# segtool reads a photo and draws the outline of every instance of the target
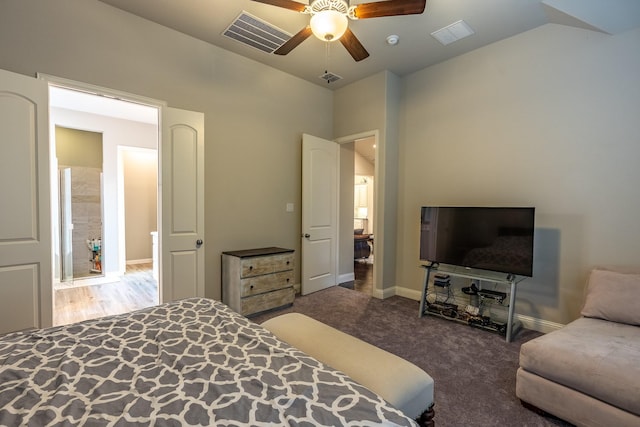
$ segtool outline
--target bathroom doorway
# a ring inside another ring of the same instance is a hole
[[[52,194],[58,194],[59,198],[52,198],[53,246],[54,326],[107,315],[122,313],[157,304],[159,300],[157,248],[158,216],[158,174],[159,108],[77,90],[65,87],[50,86],[50,107],[52,168]]]
[[[67,283],[82,279],[103,277],[102,260],[103,213],[102,180],[103,146],[101,133],[55,126],[56,154],[58,162],[60,221],[60,281]]]

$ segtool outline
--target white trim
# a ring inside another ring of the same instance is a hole
[[[398,288],[396,287],[391,287],[383,289],[381,289],[374,287],[372,292],[372,296],[379,299],[385,299],[393,296],[398,295],[397,292]]]
[[[152,263],[153,261],[153,259],[152,258],[148,258],[146,259],[128,260],[126,261],[126,265],[130,265],[143,264]]]
[[[419,301],[421,301],[420,300],[422,296],[422,292],[414,289],[412,289],[401,287],[395,287],[396,292],[395,295],[396,295],[414,300]]]
[[[98,285],[111,283],[115,283],[121,281],[121,277],[117,275],[113,274],[109,274],[104,276],[94,277],[90,277],[90,276],[74,279],[72,281],[64,282],[59,282],[55,288],[56,290],[74,288],[81,287]]]
[[[141,104],[159,108],[167,106],[167,102],[163,101],[109,88],[99,86],[42,73],[37,73],[37,78],[46,81],[49,85],[81,91],[100,96],[108,96],[119,100]]]
[[[341,284],[346,282],[355,281],[355,276],[354,272],[352,272],[350,273],[338,275],[338,284]]]
[[[157,109],[158,121],[155,125],[157,130],[158,143],[156,151],[158,154],[158,185],[160,185],[162,178],[162,170],[160,162],[161,134],[162,119],[163,113],[168,107],[168,102],[131,93],[55,76],[43,73],[36,73],[36,79],[45,81],[49,87],[54,86],[84,92],[98,96],[104,96],[127,102],[140,104],[146,106],[152,107]],[[118,261],[118,271],[115,275],[113,272],[105,274],[104,279],[110,282],[120,281],[120,276],[125,275],[125,259],[124,242],[120,235],[118,241],[118,247],[121,249]],[[161,220],[162,200],[160,192],[158,192],[158,224],[161,225]],[[118,176],[121,176],[120,147],[118,147],[117,160]],[[51,159],[55,158],[53,150],[55,146],[50,139],[49,146]],[[49,116],[49,121],[50,135],[56,135],[53,131],[54,125]],[[160,252],[162,245],[162,235],[159,231],[158,238],[158,247]],[[158,286],[158,296],[161,301],[160,294],[161,286]],[[122,227],[124,231],[124,221],[121,221]],[[52,309],[53,311],[54,302],[52,298]],[[53,247],[51,257],[54,258]],[[50,100],[48,102],[48,108],[50,108]],[[53,203],[49,208],[53,210]],[[51,289],[53,289],[53,283],[51,283]],[[117,192],[120,194],[120,187]],[[50,189],[51,192],[56,189]],[[141,150],[145,148],[140,147]]]
[[[521,322],[524,328],[533,330],[544,333],[548,333],[560,329],[566,325],[558,323],[523,315],[520,315],[516,313],[515,318]]]

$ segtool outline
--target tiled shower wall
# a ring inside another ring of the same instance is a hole
[[[74,225],[72,237],[73,255],[73,278],[78,278],[97,275],[90,272],[93,267],[92,254],[87,245],[86,240],[102,239],[101,177],[101,169],[95,168],[72,166],[71,171],[71,185],[72,221]],[[60,166],[61,169],[66,167]]]

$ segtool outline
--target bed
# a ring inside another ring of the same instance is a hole
[[[260,425],[335,426],[394,425],[407,426],[416,424],[377,395],[347,377],[279,340],[267,330],[236,313],[220,302],[202,298],[191,298],[134,312],[64,326],[0,336],[0,425],[81,425],[104,426],[135,425],[218,425],[235,426]]]

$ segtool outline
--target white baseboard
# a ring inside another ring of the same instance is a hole
[[[543,333],[548,333],[561,328],[565,325],[536,318],[530,316],[520,315],[516,313],[514,316],[516,320],[519,320],[524,328]],[[386,289],[382,298],[386,298],[390,296],[396,295],[418,301],[422,298],[422,292],[417,290],[396,286]],[[386,292],[388,290],[394,293]],[[375,296],[375,289],[374,292],[374,297]]]
[[[146,259],[128,260],[126,261],[126,265],[143,264],[152,263],[153,261],[153,259],[152,258],[148,258]]]
[[[346,282],[355,281],[355,275],[352,271],[352,273],[342,274],[338,276],[338,284],[341,284]]]
[[[381,290],[377,288],[373,288],[372,292],[372,296],[379,299],[385,299],[395,295],[397,295],[397,290],[394,286],[390,288],[386,288]]]
[[[421,301],[420,300],[422,296],[422,292],[417,290],[400,287],[395,287],[396,293],[395,291],[395,295],[396,295],[414,300],[419,301]]]
[[[92,277],[85,277],[77,279],[74,279],[70,282],[61,282],[57,284],[60,289],[67,288],[90,286],[104,284],[112,283],[120,281],[120,277],[116,274],[110,273],[102,276]]]
[[[516,313],[515,318],[521,322],[523,327],[527,329],[533,330],[544,333],[548,333],[561,328],[565,326],[565,325],[558,323],[548,321],[524,315],[520,315]]]

